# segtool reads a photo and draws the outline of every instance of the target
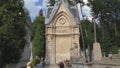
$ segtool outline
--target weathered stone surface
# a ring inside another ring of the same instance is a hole
[[[112,59],[110,59],[107,57],[105,57],[100,60],[95,60],[90,63],[80,62],[76,62],[72,63],[72,68],[120,68],[120,54],[116,54],[112,56]],[[81,61],[81,60],[80,59],[80,61]]]
[[[62,2],[59,6],[58,10],[57,11],[54,15],[53,19],[50,22],[49,20],[49,24],[46,24],[46,63],[51,64],[55,64],[65,60],[70,60],[70,49],[75,46],[74,44],[76,43],[78,47],[79,50],[79,25],[77,25],[77,24],[73,19],[71,16],[72,15],[66,6],[64,2]],[[53,9],[54,11],[54,8]]]
[[[93,60],[101,60],[102,59],[102,55],[101,50],[100,43],[96,43],[98,42],[94,43],[93,44]]]

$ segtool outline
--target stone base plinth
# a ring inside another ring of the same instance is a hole
[[[102,55],[101,50],[100,43],[96,42],[97,43],[93,43],[93,60],[101,60],[102,59]]]

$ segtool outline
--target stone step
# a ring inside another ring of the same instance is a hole
[[[50,66],[47,65],[43,68],[59,68],[59,66],[57,65],[48,65]],[[72,68],[70,67],[64,67],[67,68]]]
[[[56,65],[47,65],[45,66],[43,67],[45,68],[60,68]]]

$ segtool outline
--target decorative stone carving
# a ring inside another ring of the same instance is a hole
[[[64,18],[60,18],[59,21],[60,24],[63,25],[67,22],[66,21]]]
[[[46,47],[46,55],[47,55],[45,59],[46,59],[46,63],[53,65],[66,60],[71,60],[71,56],[70,52],[71,54],[70,49],[75,46],[74,45],[73,43],[76,42],[78,45],[79,47],[79,36],[78,38],[79,34],[79,27],[75,27],[78,26],[75,21],[71,18],[73,17],[69,17],[72,15],[69,15],[69,11],[68,13],[67,11],[64,4],[61,4],[61,5],[56,13],[54,17],[50,23],[46,25],[46,32],[47,34],[46,35],[48,39],[50,36],[54,39],[49,39],[47,40],[51,42],[48,42],[51,44],[47,46]],[[74,35],[75,39],[72,38]],[[80,49],[78,46],[78,50]],[[80,52],[78,51],[76,50],[76,52]],[[73,29],[74,31],[71,30]],[[49,48],[49,52],[48,50]]]

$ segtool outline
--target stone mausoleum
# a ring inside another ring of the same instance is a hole
[[[57,0],[54,6],[49,6],[49,5],[47,6],[46,17],[45,21],[46,27],[46,58],[45,60],[47,64],[55,64],[65,60],[69,60],[71,59],[70,50],[72,48],[76,46],[77,48],[78,46],[78,54],[77,52],[76,56],[79,56],[80,51],[79,48],[80,50],[79,43],[79,35],[80,37],[79,28],[79,16],[78,11],[76,6],[69,5],[67,1],[68,0]]]

